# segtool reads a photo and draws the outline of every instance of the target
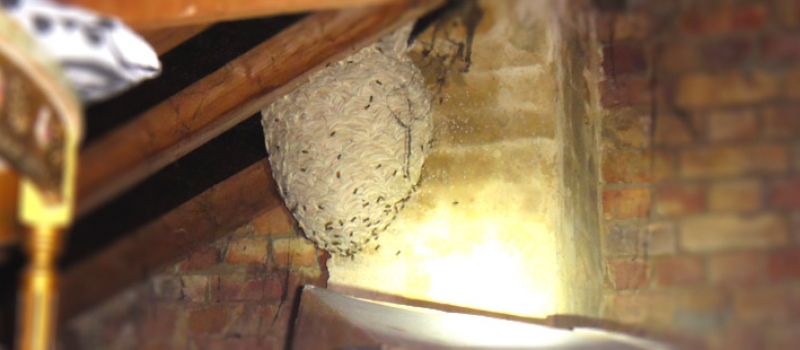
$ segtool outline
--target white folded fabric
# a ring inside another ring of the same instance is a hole
[[[157,76],[161,70],[161,65],[154,49],[143,39],[119,20],[98,14],[86,9],[61,4],[48,0],[0,0],[0,6],[35,38],[45,50],[61,64],[67,78],[84,102],[88,103],[101,101],[117,95],[143,81]]]

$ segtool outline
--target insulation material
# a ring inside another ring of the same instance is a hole
[[[307,83],[262,111],[262,123],[272,171],[285,202],[307,237],[329,252],[346,256],[354,254],[384,231],[409,197],[419,179],[423,162],[431,142],[431,103],[423,78],[406,53],[408,36],[412,26],[407,26],[357,53],[314,74]]]

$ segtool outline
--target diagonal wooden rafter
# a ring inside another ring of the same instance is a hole
[[[82,153],[78,185],[78,215],[83,215],[118,195],[179,158],[239,123],[273,101],[306,81],[308,76],[326,65],[346,57],[402,25],[421,16],[442,4],[442,0],[421,2],[409,0],[378,7],[343,10],[313,14],[268,40],[126,124],[93,143]]]
[[[139,29],[147,29],[196,24],[205,24],[214,22],[302,12],[339,9],[386,4],[397,0],[224,0],[119,0],[62,0],[60,1],[92,9],[101,13],[116,16],[134,28]]]
[[[153,47],[159,56],[163,54],[211,26],[211,24],[195,24],[175,27],[144,30],[140,30],[139,34],[143,36],[146,41]]]

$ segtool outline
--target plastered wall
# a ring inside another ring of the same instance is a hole
[[[452,10],[417,38],[411,53],[423,73],[434,96],[434,150],[425,163],[419,189],[400,216],[378,242],[353,258],[333,258],[329,264],[331,288],[352,292],[358,289],[367,296],[373,292],[537,318],[560,313],[597,315],[601,281],[594,164],[589,155],[594,132],[585,128],[585,93],[580,59],[567,66],[563,49],[553,4],[543,1],[470,1]],[[559,84],[559,78],[579,80],[574,84]]]

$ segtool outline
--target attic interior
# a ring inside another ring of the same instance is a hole
[[[74,213],[60,253],[56,344],[65,349],[260,349],[629,348],[788,349],[800,340],[800,104],[800,2],[732,0],[658,2],[650,0],[475,1],[352,0],[298,1],[143,1],[61,0],[116,17],[138,32],[158,54],[162,72],[114,98],[83,108],[84,130],[77,162]],[[17,187],[21,177],[12,166],[0,169],[0,349],[27,348],[20,340],[22,274],[29,261]],[[386,204],[379,219],[368,209]],[[379,200],[349,204],[373,195]]]

